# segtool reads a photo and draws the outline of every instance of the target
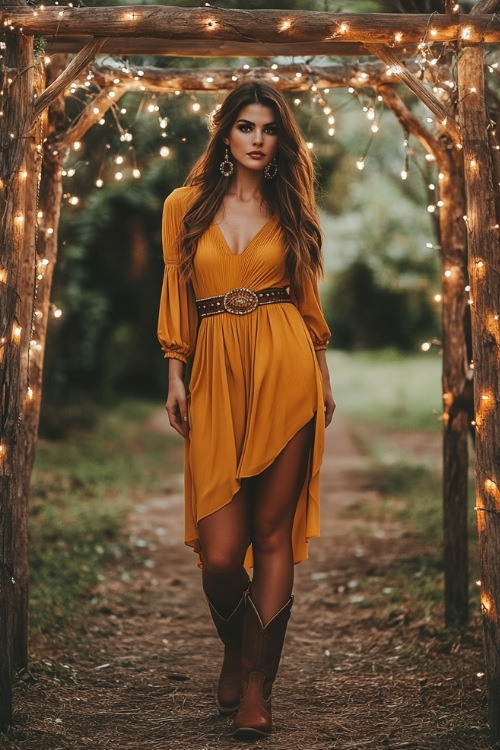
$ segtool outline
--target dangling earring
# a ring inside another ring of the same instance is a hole
[[[278,167],[277,163],[274,158],[264,169],[264,175],[265,179],[269,180],[273,180],[277,176],[278,172]]]
[[[229,150],[226,146],[224,161],[220,165],[220,171],[224,177],[228,178],[233,174],[234,170],[234,164],[230,161],[229,156]]]

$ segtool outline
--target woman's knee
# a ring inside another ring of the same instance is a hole
[[[211,575],[220,576],[229,575],[241,569],[243,565],[246,550],[237,547],[229,546],[224,548],[218,545],[216,546],[208,545],[202,549],[202,561],[204,570]]]
[[[252,545],[255,554],[279,554],[291,547],[291,530],[288,526],[278,525],[274,525],[261,528],[255,529],[252,535]]]

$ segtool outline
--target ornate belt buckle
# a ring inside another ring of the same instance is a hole
[[[223,302],[224,308],[228,313],[239,315],[244,315],[252,312],[258,307],[258,297],[256,293],[249,289],[245,288],[239,288],[228,291],[224,296]]]

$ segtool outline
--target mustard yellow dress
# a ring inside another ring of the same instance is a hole
[[[314,350],[326,348],[330,333],[322,313],[316,283],[307,283],[300,300],[260,306],[246,316],[222,313],[199,320],[194,300],[223,294],[232,289],[244,287],[257,291],[264,288],[289,286],[285,265],[285,246],[278,220],[272,217],[254,237],[240,255],[232,254],[216,222],[209,227],[198,243],[192,279],[186,283],[179,276],[179,234],[183,218],[194,196],[194,188],[184,187],[173,191],[165,201],[162,229],[165,270],[159,313],[158,336],[165,356],[185,361],[194,354],[189,385],[189,437],[185,443],[185,543],[197,551],[202,565],[197,527],[198,521],[229,503],[238,490],[242,479],[259,474],[270,465],[299,429],[315,417],[315,435],[309,463],[309,472],[298,503],[293,530],[294,562],[306,559],[309,538],[319,536],[319,473],[324,445],[324,408],[321,377]],[[251,546],[244,561],[247,568],[253,565]]]

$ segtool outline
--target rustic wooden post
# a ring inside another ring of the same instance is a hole
[[[441,248],[442,286],[442,332],[443,456],[443,543],[445,622],[447,626],[466,627],[469,617],[468,493],[468,452],[470,409],[472,398],[472,385],[467,344],[466,317],[468,313],[465,292],[467,280],[467,267],[466,240],[463,221],[465,197],[464,190],[463,162],[455,145],[442,138],[445,147],[436,155],[439,177],[438,182],[441,205],[439,212],[439,235]],[[455,3],[450,0],[445,3],[445,13],[452,18],[455,13]],[[451,79],[451,66],[448,61],[449,75]],[[456,117],[456,105],[451,113]]]
[[[439,198],[444,203],[440,209],[439,222],[442,268],[442,347],[443,352],[442,375],[443,410],[443,551],[445,578],[445,621],[448,626],[466,626],[468,622],[469,604],[468,532],[468,455],[469,415],[468,406],[471,395],[472,383],[469,377],[469,367],[465,326],[465,319],[467,303],[464,289],[467,283],[465,242],[463,217],[464,213],[463,172],[461,159],[457,159],[456,150],[451,143],[438,160],[438,170],[442,176],[439,182]]]
[[[14,633],[16,600],[14,589],[17,572],[15,568],[19,553],[15,550],[19,519],[18,503],[19,477],[18,427],[26,394],[26,374],[22,370],[22,353],[28,351],[31,319],[24,319],[25,312],[20,303],[20,280],[26,240],[26,209],[27,157],[33,109],[34,75],[33,41],[19,33],[7,35],[4,59],[4,83],[5,100],[0,125],[0,348],[0,730],[4,730],[11,722],[12,702],[11,692],[14,660]]]
[[[439,234],[442,269],[442,330],[443,458],[442,484],[445,621],[448,626],[465,626],[468,621],[469,598],[468,541],[468,405],[471,383],[467,376],[469,370],[464,320],[466,305],[464,289],[466,285],[466,259],[463,223],[463,169],[454,144],[442,132],[440,138],[433,137],[417,118],[408,110],[392,86],[384,84],[377,88],[384,101],[398,119],[404,129],[422,142],[425,147],[436,159],[438,173],[439,197],[442,204],[439,211]],[[398,60],[391,56],[391,65],[399,65]]]
[[[469,236],[469,277],[471,293],[472,336],[474,363],[474,392],[476,432],[476,501],[481,569],[481,605],[483,617],[486,675],[489,699],[489,717],[492,740],[500,746],[500,463],[500,299],[499,289],[500,269],[500,246],[495,213],[495,199],[492,181],[492,165],[488,134],[488,118],[484,100],[484,64],[482,46],[472,45],[463,48],[458,58],[459,112],[462,133],[467,206],[467,224]]]
[[[23,456],[25,485],[23,492],[28,495],[30,479],[35,456],[42,394],[44,351],[51,304],[51,291],[53,275],[57,258],[58,238],[58,230],[62,193],[62,166],[67,153],[67,148],[59,148],[57,141],[59,134],[64,131],[65,121],[65,105],[63,95],[59,95],[52,101],[44,118],[38,118],[36,125],[37,132],[43,133],[43,163],[37,201],[38,227],[36,239],[36,251],[33,255],[33,269],[36,263],[36,289],[31,291],[31,296],[35,301],[36,313],[33,317],[31,339],[32,343],[29,354],[29,397],[20,427],[21,442],[24,450]],[[48,73],[47,80],[49,84],[66,69],[67,55],[54,55]]]
[[[28,621],[29,599],[28,550],[28,531],[29,489],[37,435],[37,426],[32,425],[30,418],[35,404],[31,379],[31,371],[36,350],[32,345],[37,268],[36,258],[38,198],[39,192],[42,155],[42,134],[41,121],[32,130],[26,157],[26,174],[25,242],[23,256],[21,260],[18,289],[19,299],[20,318],[27,330],[28,345],[21,348],[20,379],[22,410],[18,426],[18,434],[16,444],[18,475],[16,480],[17,490],[14,556],[15,585],[14,642],[14,669],[19,670],[27,668],[28,660]],[[35,87],[38,95],[42,90],[42,78],[41,65],[35,67]]]

